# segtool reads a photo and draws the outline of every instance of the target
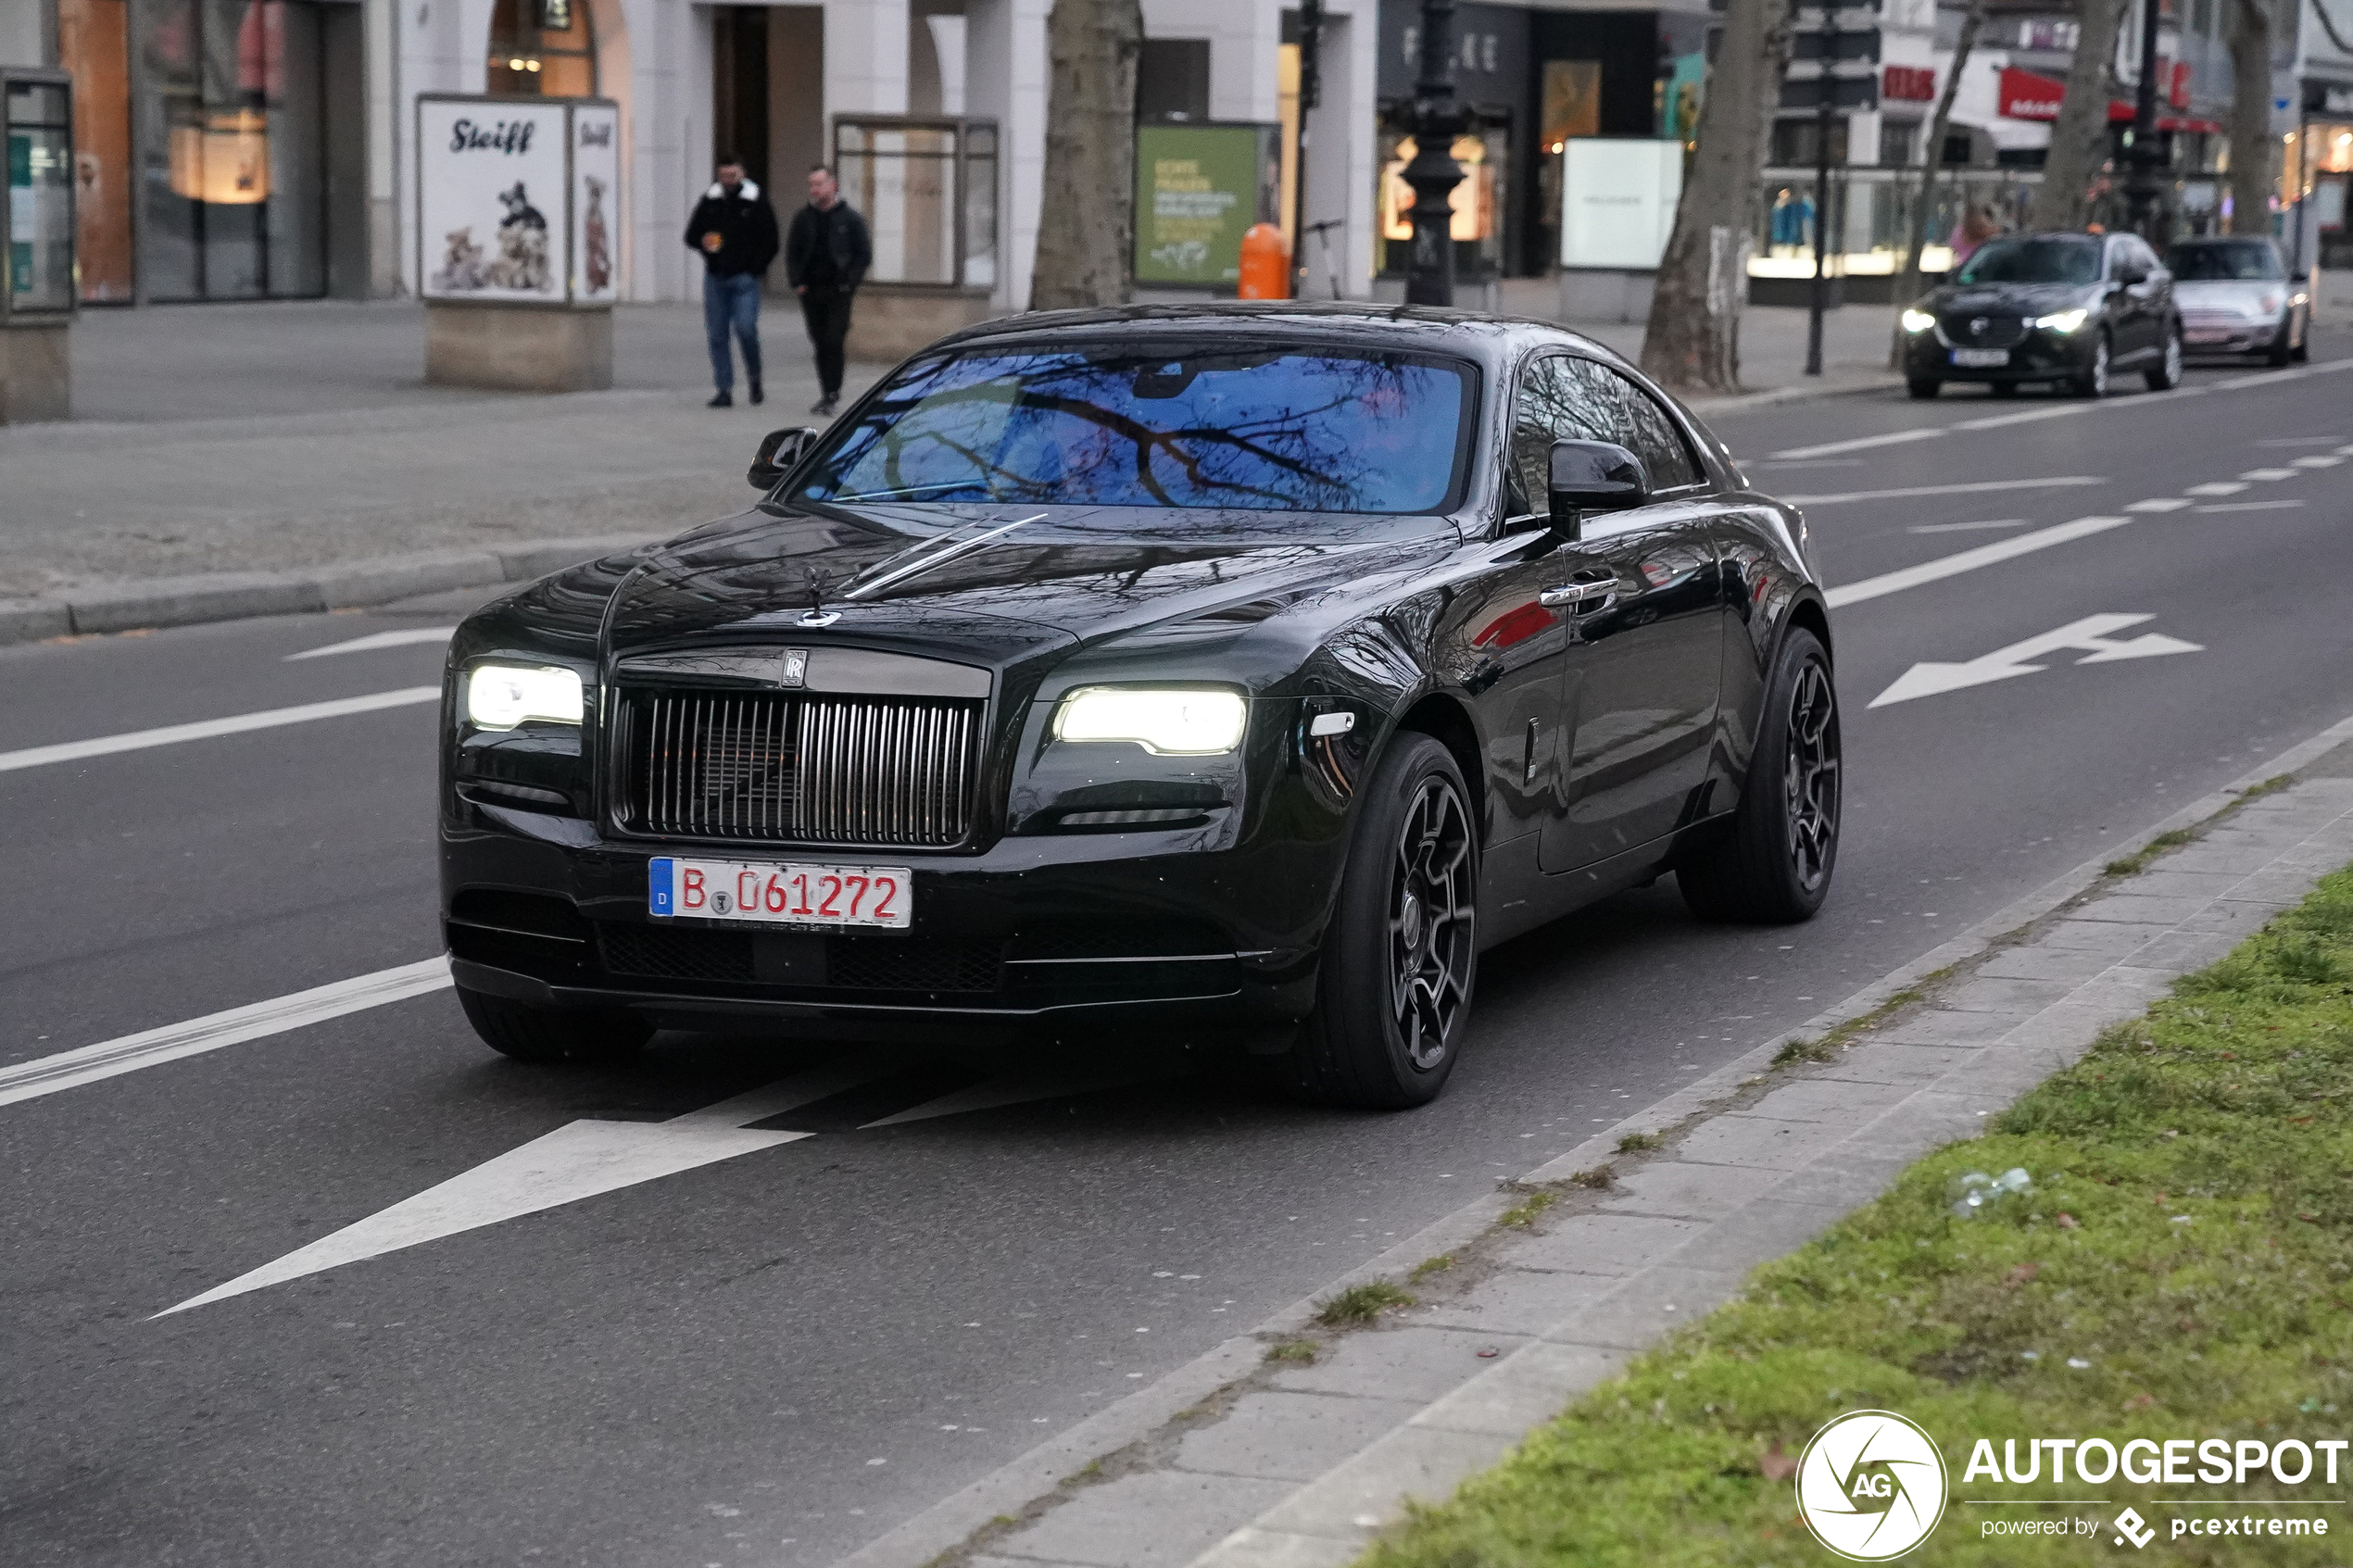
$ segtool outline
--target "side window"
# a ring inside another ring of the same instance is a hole
[[[1592,368],[1611,383],[1625,410],[1624,426],[1629,434],[1619,442],[1641,457],[1655,490],[1669,490],[1697,483],[1704,475],[1675,422],[1648,393],[1617,372],[1597,366]]]
[[[1516,407],[1512,442],[1512,477],[1528,504],[1516,510],[1541,510],[1548,486],[1550,445],[1556,439],[1605,441],[1627,447],[1642,459],[1655,489],[1671,489],[1695,483],[1703,474],[1672,420],[1645,392],[1620,374],[1593,361],[1556,355],[1531,361],[1522,372]]]
[[[1512,512],[1522,514],[1543,510],[1548,487],[1550,445],[1558,437],[1564,360],[1558,357],[1534,358],[1522,370],[1516,398],[1511,446]]]

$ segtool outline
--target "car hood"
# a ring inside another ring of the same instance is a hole
[[[1940,315],[2034,316],[2097,305],[2102,294],[2097,285],[2004,283],[1985,285],[1946,285],[1928,295],[1928,308]]]
[[[858,508],[806,506],[794,509],[766,508],[710,525],[643,554],[614,596],[604,631],[610,654],[722,643],[831,640],[908,648],[1000,667],[1051,649],[1101,641],[1300,593],[1361,573],[1369,560],[1454,543],[1457,531],[1442,518],[1338,519],[1315,514],[1250,514],[1249,520],[1187,511],[1139,527],[1135,511],[1042,507]],[[805,621],[812,609],[836,619],[817,626]]]

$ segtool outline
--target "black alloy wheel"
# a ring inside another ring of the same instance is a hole
[[[1812,633],[1795,627],[1786,634],[1769,687],[1763,721],[1743,795],[1729,824],[1691,848],[1677,866],[1678,882],[1689,909],[1704,919],[1758,923],[1790,923],[1811,918],[1826,898],[1835,865],[1842,818],[1843,756],[1835,686],[1827,653]]]
[[[653,1034],[649,1025],[621,1009],[565,1010],[539,1007],[460,987],[457,993],[463,1011],[480,1038],[493,1049],[512,1059],[533,1062],[608,1062],[624,1060],[639,1051]]]
[[[2145,380],[2148,389],[2154,392],[2168,391],[2178,385],[2183,379],[2183,353],[2182,330],[2177,322],[2169,327],[2164,350],[2158,366],[2145,372]]]
[[[1458,1059],[1475,989],[1477,956],[1478,825],[1460,771],[1444,746],[1429,736],[1404,733],[1383,759],[1363,791],[1336,909],[1322,943],[1317,1006],[1288,1054],[1269,1064],[1290,1091],[1324,1103],[1368,1109],[1406,1109],[1436,1098]]]

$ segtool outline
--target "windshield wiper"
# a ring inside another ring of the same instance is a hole
[[[969,487],[969,480],[899,487],[892,489],[864,492],[827,497],[837,503],[902,499],[933,492],[950,491]]]
[[[954,542],[952,533],[934,542],[935,546],[930,553],[863,584],[851,588],[842,596],[847,599],[859,599],[975,550],[1019,527],[1040,520],[1049,514],[1039,513],[1000,526],[980,534]]]

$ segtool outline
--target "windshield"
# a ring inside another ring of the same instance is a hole
[[[2271,244],[2260,240],[2179,245],[2170,249],[2168,265],[2178,282],[2281,280],[2284,274],[2277,251]]]
[[[2066,238],[2005,238],[1990,241],[1977,250],[1958,274],[1957,282],[1965,284],[2010,283],[2045,283],[2087,284],[2098,281],[2100,269],[2100,245],[2095,240]]]
[[[1180,348],[1151,353],[1108,345],[984,351],[918,361],[902,370],[819,461],[801,495],[827,502],[927,501],[1421,514],[1443,508],[1455,488],[1471,393],[1467,368],[1449,361],[1316,347]]]

